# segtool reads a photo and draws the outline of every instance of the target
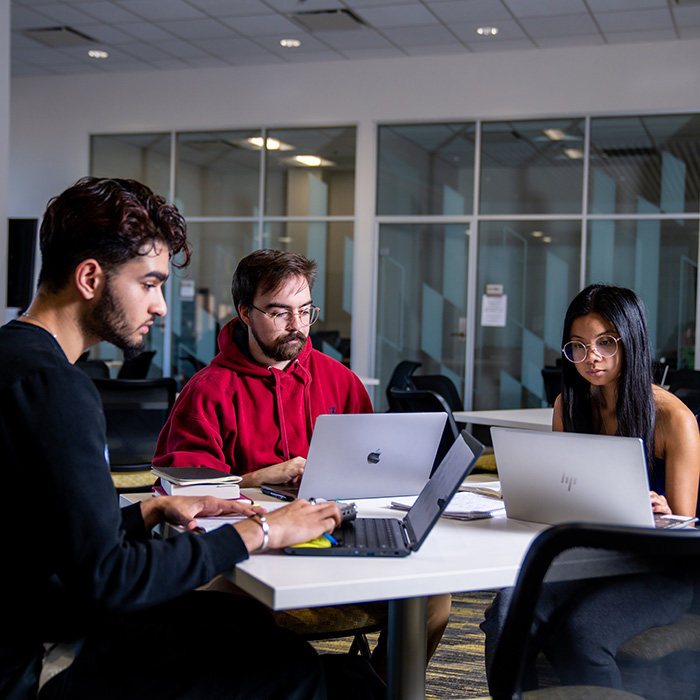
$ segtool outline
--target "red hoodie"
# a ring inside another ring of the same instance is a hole
[[[316,416],[329,413],[368,413],[373,411],[369,397],[359,378],[339,362],[312,348],[308,339],[298,357],[285,371],[260,365],[240,349],[248,346],[247,329],[239,319],[234,319],[223,328],[218,337],[220,352],[208,366],[193,376],[182,390],[160,435],[153,462],[157,466],[205,466],[241,475],[300,456],[306,458]]]

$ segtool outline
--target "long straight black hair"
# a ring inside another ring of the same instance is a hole
[[[590,313],[595,313],[614,326],[621,340],[622,362],[620,375],[617,385],[616,415],[617,419],[617,435],[643,438],[649,472],[653,471],[654,445],[654,432],[656,420],[656,406],[653,395],[653,361],[644,305],[636,293],[627,288],[597,284],[593,284],[579,293],[570,304],[565,317],[562,341],[562,347],[571,340],[571,327],[574,320]],[[593,412],[591,402],[591,384],[580,375],[573,363],[563,357],[562,364],[562,409],[564,430],[568,432],[593,433]]]

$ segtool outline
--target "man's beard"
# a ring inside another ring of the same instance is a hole
[[[258,335],[254,327],[250,325],[252,333],[259,347],[265,356],[270,359],[278,362],[294,360],[300,353],[306,343],[307,337],[299,331],[293,331],[284,336],[279,337],[271,344],[264,343]],[[299,339],[301,344],[292,345],[289,341]]]
[[[143,336],[138,340],[133,339],[134,331],[129,328],[122,305],[113,293],[109,281],[107,281],[103,293],[83,322],[83,330],[86,334],[98,337],[103,340],[111,343],[123,351],[125,360],[133,359],[145,350],[146,344]]]

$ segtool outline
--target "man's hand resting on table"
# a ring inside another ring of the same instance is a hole
[[[268,548],[275,549],[306,542],[334,529],[340,525],[342,519],[339,507],[336,502],[324,502],[313,504],[302,498],[264,515],[269,529]],[[261,548],[263,541],[263,532],[257,517],[235,524],[235,526],[250,553]]]
[[[307,459],[300,457],[295,457],[287,461],[259,469],[243,476],[242,480],[239,484],[240,488],[260,487],[262,483],[278,484],[290,482],[298,482],[302,476]]]
[[[197,526],[196,517],[232,515],[250,516],[257,513],[266,513],[265,509],[242,501],[220,499],[209,496],[196,497],[180,496],[161,496],[141,502],[141,509],[146,527],[149,531],[157,524],[165,522],[175,525],[179,525],[191,530]]]

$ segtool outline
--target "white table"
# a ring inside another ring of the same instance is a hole
[[[452,413],[457,422],[482,425],[546,431],[551,431],[552,426],[553,408],[535,408],[531,409],[515,409],[472,411],[460,411]]]
[[[452,592],[500,588],[514,584],[523,557],[533,539],[544,525],[502,519],[467,522],[441,519],[419,551],[403,558],[307,557],[287,555],[277,552],[254,556],[237,566],[229,575],[233,582],[272,609],[279,610],[389,599],[389,646],[388,697],[394,699],[423,700],[425,696],[426,596]],[[370,499],[357,502],[361,516],[402,517],[401,513],[389,508],[390,499]]]

